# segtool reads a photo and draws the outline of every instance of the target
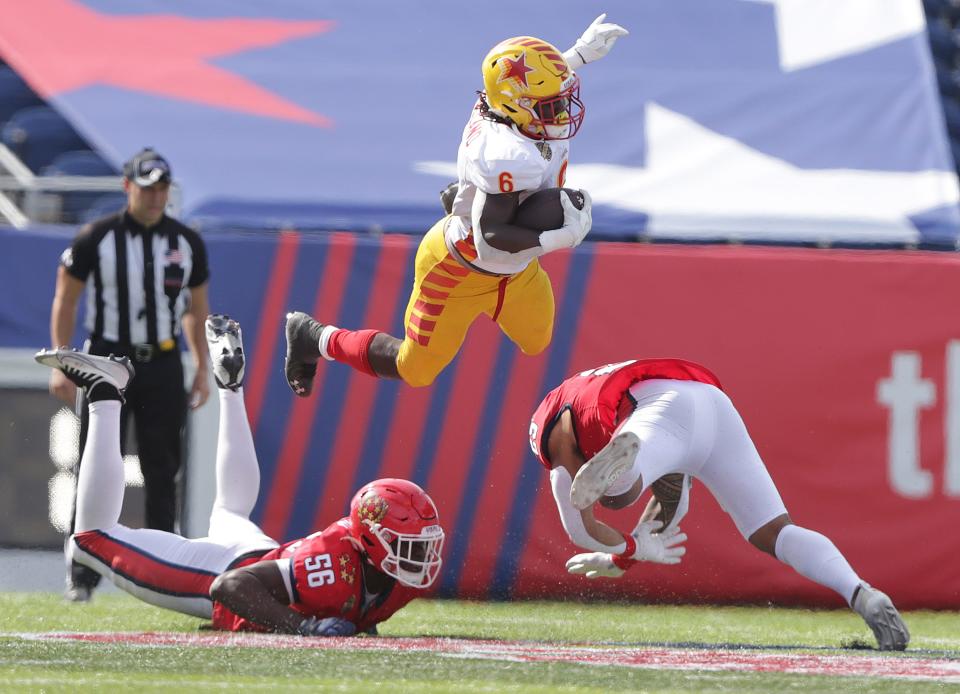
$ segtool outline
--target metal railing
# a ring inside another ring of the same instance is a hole
[[[64,219],[61,214],[62,194],[76,192],[99,193],[122,192],[123,176],[40,176],[34,173],[4,144],[0,143],[0,216],[16,229],[25,229],[32,223],[73,223],[77,221]],[[168,211],[172,215],[177,216],[180,211],[181,191],[175,183],[171,188]]]

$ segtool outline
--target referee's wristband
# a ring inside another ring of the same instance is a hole
[[[612,559],[615,566],[625,571],[637,562],[632,558],[637,548],[636,540],[629,534],[624,534],[623,537],[626,544],[624,551],[619,554],[612,555]]]

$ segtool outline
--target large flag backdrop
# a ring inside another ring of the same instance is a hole
[[[480,84],[480,59],[497,41],[512,35],[532,34],[567,49],[601,9],[631,31],[603,61],[581,69],[587,122],[573,144],[568,183],[589,189],[595,202],[595,236],[622,238],[730,238],[830,243],[955,244],[960,228],[957,186],[929,55],[920,0],[610,0],[602,6],[564,0],[545,3],[380,2],[318,3],[308,0],[0,0],[0,54],[116,165],[146,143],[168,155],[183,189],[186,217],[205,226],[280,227],[421,232],[436,218],[438,192],[454,175],[457,143]]]

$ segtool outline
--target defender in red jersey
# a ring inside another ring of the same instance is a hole
[[[590,552],[575,555],[566,563],[569,572],[588,576],[618,578],[637,561],[677,564],[685,553],[679,523],[688,510],[692,477],[702,482],[732,518],[745,539],[808,578],[841,594],[872,630],[881,650],[904,650],[909,640],[909,632],[888,596],[861,580],[832,542],[823,535],[794,524],[734,405],[722,391],[718,378],[702,365],[678,359],[632,360],[588,370],[571,377],[547,395],[534,414],[529,430],[531,449],[550,473],[552,490],[563,525],[572,542]],[[597,520],[592,510],[595,502],[617,510],[636,502],[647,487],[655,491],[632,533],[625,534]]]
[[[40,351],[36,360],[59,370],[88,393],[90,430],[79,481],[76,531],[67,550],[75,560],[99,572],[127,592],[151,604],[212,620],[215,628],[234,631],[249,630],[320,636],[348,636],[358,632],[375,633],[376,626],[431,586],[439,573],[444,536],[433,501],[419,486],[402,479],[381,479],[365,485],[353,496],[349,516],[308,537],[281,546],[248,518],[259,493],[259,467],[245,410],[242,387],[244,360],[239,324],[219,314],[206,319],[206,334],[219,390],[220,418],[216,467],[217,490],[207,538],[189,539],[161,531],[128,528],[118,523],[124,490],[123,463],[119,447],[119,412],[123,393],[134,372],[127,358],[95,356],[64,349]]]

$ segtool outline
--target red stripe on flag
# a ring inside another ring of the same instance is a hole
[[[248,418],[252,430],[256,431],[268,381],[268,375],[273,366],[277,342],[283,333],[279,328],[293,277],[300,239],[300,234],[294,231],[281,231],[263,303],[253,351],[254,359],[248,360],[244,387]]]
[[[444,529],[451,535],[466,532],[465,528],[453,528],[465,492],[464,484],[472,461],[478,435],[487,437],[490,432],[477,432],[481,417],[479,410],[464,417],[465,407],[476,410],[479,404],[485,403],[493,376],[492,371],[501,334],[497,325],[490,320],[478,320],[472,326],[455,364],[456,371],[443,421],[433,423],[435,435],[440,437],[425,488],[437,504]],[[476,494],[481,490],[470,489],[465,493]],[[487,511],[481,510],[485,517]]]
[[[439,316],[444,311],[444,305],[428,303],[421,299],[418,299],[414,305],[414,310],[424,315]]]
[[[369,420],[380,381],[368,375],[354,372],[350,377],[343,408],[345,415],[341,419],[330,454],[331,463],[327,468],[313,522],[315,528],[322,528],[341,516],[344,506],[356,490],[352,489],[354,472],[360,464],[368,427],[380,424]],[[390,325],[394,318],[395,298],[400,291],[410,259],[411,241],[405,237],[394,239],[386,237],[371,282],[374,288],[362,324],[378,329]]]
[[[328,362],[320,359],[311,397],[305,399],[294,396],[282,447],[276,465],[276,471],[268,495],[263,517],[263,530],[271,537],[284,537],[292,508],[292,504],[310,437],[311,430]],[[321,319],[338,316],[351,266],[356,242],[352,233],[332,233],[325,263],[319,274],[320,280],[311,314]],[[333,368],[348,368],[342,364]]]
[[[486,434],[493,437],[492,456],[482,485],[476,492],[479,496],[477,503],[478,514],[470,531],[469,543],[458,588],[464,596],[486,598],[501,551],[511,551],[501,547],[518,479],[517,471],[525,466],[525,456],[532,456],[527,441],[529,420],[546,391],[541,392],[549,355],[549,349],[532,359],[518,351],[510,377],[501,412],[495,430]],[[572,253],[555,253],[546,258],[558,306],[567,281]]]
[[[210,587],[217,575],[212,572],[175,565],[161,561],[150,555],[129,545],[119,542],[102,531],[94,530],[76,534],[73,539],[81,549],[108,566],[115,573],[140,586],[163,593],[208,598]]]

